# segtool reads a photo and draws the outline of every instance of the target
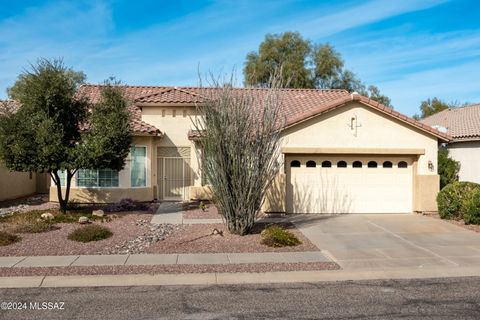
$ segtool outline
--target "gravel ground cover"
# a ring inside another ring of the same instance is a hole
[[[198,206],[191,208],[190,208],[183,212],[183,218],[186,219],[221,219],[222,217],[218,212],[217,208],[213,205],[208,205],[208,208],[204,211],[201,210]]]
[[[48,194],[40,194],[13,200],[9,200],[0,202],[0,216],[8,214],[12,212],[25,212],[33,210],[45,210],[58,209],[58,204],[49,201]]]
[[[260,243],[260,233],[268,224],[258,223],[252,234],[244,236],[233,235],[228,232],[223,224],[174,225],[168,224],[154,225],[150,224],[151,214],[136,212],[114,214],[119,217],[107,222],[94,222],[108,227],[114,233],[111,237],[103,240],[85,243],[78,242],[67,239],[68,234],[81,225],[74,223],[60,223],[55,225],[61,228],[49,232],[30,234],[21,234],[22,241],[6,246],[0,247],[0,256],[24,256],[102,254],[172,253],[213,253],[254,252],[288,252],[315,251],[319,249],[290,223],[282,224],[295,234],[303,243],[297,246],[278,248],[269,247]]]
[[[471,225],[466,225],[463,220],[455,220],[441,219],[438,213],[436,212],[428,212],[426,213],[422,213],[422,215],[432,218],[441,220],[458,226],[472,231],[479,232],[480,234],[480,225],[475,225],[469,224]]]
[[[341,268],[339,265],[333,262],[317,262],[313,263],[266,263],[244,264],[198,265],[155,265],[117,266],[99,266],[77,267],[39,267],[17,268],[0,268],[0,277],[17,276],[62,275],[95,275],[118,274],[149,274],[172,273],[172,274],[191,273],[250,272],[248,273],[258,272],[291,271],[337,270]]]
[[[163,241],[156,242],[146,249],[146,253],[221,253],[225,252],[229,253],[242,252],[270,252],[315,251],[319,249],[313,244],[298,230],[290,223],[280,224],[296,235],[303,243],[296,246],[277,248],[269,247],[260,243],[261,238],[260,233],[268,224],[264,223],[257,223],[252,234],[242,236],[230,234],[227,229],[223,224],[202,224],[184,225],[182,229],[175,230]],[[212,234],[215,229],[224,234]]]
[[[62,255],[96,254],[107,253],[120,253],[123,249],[116,247],[143,235],[147,235],[151,233],[148,226],[137,222],[151,219],[151,214],[138,212],[130,212],[128,213],[115,213],[116,218],[107,223],[94,222],[108,227],[114,234],[108,239],[93,242],[85,243],[78,242],[67,239],[68,234],[82,225],[75,223],[60,223],[55,225],[60,229],[42,233],[28,234],[21,234],[22,239],[21,241],[11,245],[0,247],[0,256],[19,256]],[[5,228],[8,226],[0,226]]]

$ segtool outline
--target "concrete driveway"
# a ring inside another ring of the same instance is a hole
[[[480,267],[480,234],[467,230],[444,221],[434,219],[415,214],[371,214],[367,215],[352,214],[339,216],[325,217],[312,215],[295,217],[294,221],[297,226],[319,249],[326,250],[345,270],[370,270],[392,268],[468,267]]]

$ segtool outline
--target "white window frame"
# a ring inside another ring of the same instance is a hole
[[[96,170],[97,172],[97,184],[100,184],[98,183],[100,175],[98,173],[99,170],[103,170],[102,169],[79,169],[75,175],[75,187],[81,189],[97,189],[120,188],[120,172],[121,171],[109,169],[113,171],[117,171],[118,179],[118,185],[116,186],[79,186],[78,184],[79,178],[78,178],[80,170]]]

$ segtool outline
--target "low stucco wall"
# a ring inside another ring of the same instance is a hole
[[[148,187],[146,188],[100,188],[102,189],[94,188],[71,188],[69,200],[71,200],[80,203],[113,203],[118,202],[122,199],[129,198],[135,201],[145,202],[154,200],[154,191],[152,187]],[[58,202],[56,186],[52,186],[50,189],[50,201]],[[62,192],[65,193],[65,188],[62,188]]]
[[[4,167],[0,165],[0,201],[13,199],[18,198],[25,196],[31,195],[37,192],[37,178],[35,173],[31,174],[28,172],[14,172],[10,171]]]
[[[436,199],[440,186],[440,175],[417,175],[415,180],[414,193],[415,191],[414,211],[422,212],[425,211],[438,211]]]

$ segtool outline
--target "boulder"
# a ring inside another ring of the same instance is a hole
[[[41,219],[45,220],[46,221],[52,220],[54,219],[54,215],[52,213],[46,212],[42,214],[41,215]]]
[[[92,216],[102,217],[106,215],[105,214],[103,210],[95,210],[92,212]]]
[[[82,217],[79,217],[78,223],[82,224],[86,224],[89,223],[89,218],[84,216],[80,216]]]

